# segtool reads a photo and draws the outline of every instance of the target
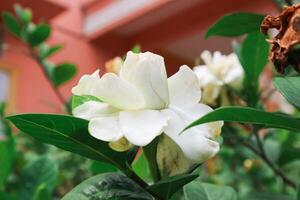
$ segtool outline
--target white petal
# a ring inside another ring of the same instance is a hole
[[[125,81],[121,79],[116,75],[112,73],[105,73],[107,74],[103,75],[99,81],[97,81],[96,86],[95,86],[93,91],[93,95],[99,97],[103,102],[108,103],[108,104],[120,109],[130,110],[134,110],[143,108],[145,104],[144,101],[143,97],[139,91],[132,85],[126,81]]]
[[[168,122],[168,127],[164,128],[164,132],[171,138],[175,141],[182,150],[185,155],[194,162],[201,163],[214,156],[219,150],[219,144],[212,140],[205,137],[205,135],[209,135],[210,130],[205,126],[190,129],[186,131],[181,134],[180,133],[188,124],[184,121],[187,119],[183,119],[181,114],[178,113],[170,109],[164,110],[164,113],[171,118]]]
[[[176,107],[172,107],[169,109],[171,109],[176,112],[176,113],[182,120],[186,125],[185,126],[189,125],[191,123],[197,119],[214,110],[210,107],[204,104],[195,104],[193,105],[192,105],[180,108]],[[216,121],[218,122],[213,122],[207,123],[191,128],[191,129],[196,131],[204,137],[213,139],[217,137],[221,133],[221,129],[224,123],[223,121]]]
[[[216,78],[212,73],[207,67],[208,66],[197,66],[199,67],[195,67],[194,70],[198,78],[199,83],[202,90],[202,94],[201,99],[202,102],[210,104],[214,104],[220,93],[222,87],[224,83]]]
[[[149,52],[136,54],[128,51],[126,59],[121,69],[120,76],[121,78],[126,80],[133,84],[143,95],[147,104],[147,108],[152,109],[159,109],[163,108],[167,105],[169,101],[167,81],[167,76],[164,61],[162,57],[158,55]]]
[[[95,85],[96,81],[100,79],[99,74],[99,70],[97,70],[91,75],[83,75],[80,79],[77,85],[76,86],[72,88],[72,93],[75,95],[92,95],[92,91]]]
[[[133,144],[137,145],[138,146],[144,146],[150,143],[154,138],[162,133],[162,129],[167,125],[167,122],[168,118],[163,114],[159,111],[153,110],[143,110],[141,111],[121,111],[120,114],[120,123],[122,131],[123,132],[125,137]]]
[[[88,120],[98,117],[108,116],[119,111],[119,110],[107,104],[102,102],[93,101],[89,101],[82,104],[77,107],[72,111],[74,116]]]
[[[201,91],[198,79],[195,73],[187,66],[182,66],[179,71],[168,79],[169,92],[170,98],[170,104],[177,106],[185,106],[198,103],[200,101],[201,95]]]
[[[118,116],[112,116],[108,117],[104,117],[94,118],[90,120],[88,128],[90,134],[94,137],[100,140],[109,142],[113,142],[118,141],[121,137],[122,139],[123,135],[120,128]]]

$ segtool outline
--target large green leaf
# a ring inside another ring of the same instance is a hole
[[[241,51],[241,63],[245,72],[244,86],[247,93],[248,99],[248,103],[250,103],[250,105],[254,105],[258,99],[258,93],[257,95],[258,85],[258,79],[266,64],[268,59],[269,48],[269,44],[266,41],[266,37],[262,34],[258,32],[253,32],[255,33],[250,33],[246,38],[243,43]]]
[[[111,199],[128,200],[132,199],[141,200],[151,200],[154,198],[134,182],[126,176],[119,173],[104,173],[106,174],[101,174],[90,178],[81,183],[72,190],[66,195],[61,200],[74,200],[74,199],[78,200]]]
[[[184,174],[180,175],[169,177],[160,181],[159,181],[152,185],[147,188],[150,192],[151,191],[161,198],[161,199],[168,200],[171,196],[185,185],[190,182],[197,178],[200,175],[196,174]]]
[[[288,101],[299,109],[300,109],[300,77],[276,77],[273,81],[273,82],[275,86],[280,92]]]
[[[28,41],[31,47],[34,47],[38,45],[43,42],[50,36],[51,30],[50,26],[46,24],[39,24],[28,36]]]
[[[254,32],[260,30],[260,25],[265,16],[261,15],[252,13],[238,12],[236,13],[232,13],[224,16],[219,19],[215,24],[210,27],[205,36],[207,38],[211,36],[226,36],[230,37],[242,35],[246,33]]]
[[[57,87],[69,81],[76,75],[77,69],[75,65],[71,63],[60,63],[62,64],[58,64],[53,70],[52,75],[52,80],[54,83],[56,87]]]
[[[224,107],[217,109],[196,120],[186,127],[185,130],[192,127],[205,123],[210,122],[222,120],[228,122],[234,122],[247,123],[261,125],[271,128],[279,128],[296,131],[300,131],[300,119],[290,117],[286,115],[275,113],[265,112],[257,109],[246,107]]]
[[[204,183],[202,183],[198,181],[194,181],[184,186],[184,191],[185,199],[188,200],[237,200],[237,195],[235,191],[230,187],[226,186],[220,186],[212,184]]]
[[[116,172],[119,170],[116,167],[108,163],[98,161],[94,161],[91,163],[90,170],[95,174],[105,173],[108,172]]]
[[[6,28],[7,28],[8,31],[17,36],[20,37],[21,33],[21,27],[19,23],[18,22],[15,17],[8,12],[3,12],[2,14],[2,18]]]
[[[43,156],[29,163],[23,170],[21,174],[20,183],[18,190],[18,195],[19,199],[26,200],[33,200],[36,192],[43,183],[47,186],[47,194],[51,194],[56,185],[55,185],[57,181],[58,175],[58,167],[56,163],[52,160],[45,156]]]
[[[54,145],[65,150],[82,155],[91,159],[108,162],[116,166],[121,169],[126,165],[126,153],[121,153],[111,150],[107,143],[96,139],[88,133],[88,121],[70,116],[47,114],[25,114],[12,116],[6,118],[13,123],[22,131],[42,142]]]

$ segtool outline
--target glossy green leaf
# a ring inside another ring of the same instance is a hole
[[[16,150],[15,147],[15,143],[13,138],[9,138],[5,141],[1,141],[0,139],[0,163],[1,167],[0,174],[0,190],[4,187],[6,180],[10,173],[14,162]]]
[[[222,17],[213,25],[212,25],[206,33],[205,37],[207,38],[213,36],[223,36],[230,37],[242,35],[246,33],[250,33],[252,32],[259,31],[261,23],[264,18],[264,16],[259,14],[240,12],[236,12],[238,13],[234,13],[228,14]]]
[[[48,186],[47,185],[43,183],[43,184],[40,185],[35,192],[33,199],[34,200],[50,200],[52,199],[50,195],[48,190]]]
[[[94,96],[88,95],[80,95],[82,96],[77,95],[73,95],[72,98],[72,109],[73,109],[86,102],[91,101],[96,101],[101,102],[101,100]]]
[[[75,65],[70,63],[60,63],[62,64],[58,64],[53,70],[52,75],[52,80],[54,83],[56,87],[57,87],[69,81],[76,75],[77,69]]]
[[[40,50],[40,55],[39,55],[41,59],[44,59],[54,54],[63,48],[63,45],[57,45],[49,46],[45,44],[46,45],[41,45]]]
[[[299,109],[300,109],[300,77],[276,77],[273,81],[273,82],[275,86],[280,92],[288,101]]]
[[[237,200],[237,195],[235,191],[230,187],[226,186],[220,186],[212,184],[204,183],[202,183],[198,181],[194,181],[184,186],[184,191],[185,199],[188,200]]]
[[[18,22],[15,17],[8,12],[3,12],[2,14],[2,18],[4,23],[7,30],[13,34],[18,37],[20,37],[21,33],[21,27],[19,23]]]
[[[101,174],[90,178],[81,183],[72,190],[66,195],[61,200],[83,200],[106,199],[110,199],[131,200],[129,199],[136,200],[153,200],[153,197],[144,190],[134,182],[130,179],[122,174],[118,173],[104,173],[106,174]]]
[[[18,128],[23,132],[44,143],[51,144],[63,149],[83,156],[95,160],[104,161],[112,164],[116,166],[120,169],[124,167],[126,160],[126,153],[121,153],[111,150],[107,143],[96,139],[88,134],[88,121],[70,116],[59,115],[49,114],[25,114],[21,115],[10,116],[6,119],[10,120]]]
[[[42,43],[43,42],[50,36],[51,30],[50,26],[46,24],[40,24],[35,27],[35,29],[30,33],[29,33],[28,37],[28,41],[31,47],[34,47]]]
[[[224,107],[217,109],[196,120],[186,127],[185,130],[192,127],[205,123],[209,122],[218,121],[232,122],[247,123],[261,125],[265,126],[269,128],[278,128],[296,131],[300,131],[300,119],[289,117],[289,116],[276,113],[265,112],[257,109],[246,107]]]
[[[45,184],[47,187],[47,191],[50,195],[54,189],[55,188],[58,176],[58,167],[56,163],[52,160],[45,156],[43,156],[29,163],[23,170],[21,174],[20,183],[18,190],[18,195],[19,199],[26,200],[30,200],[34,199],[35,194],[38,189],[39,189],[40,185]]]
[[[248,98],[247,101],[250,105],[255,105],[258,100],[258,79],[266,64],[268,59],[269,49],[269,45],[266,41],[266,36],[258,32],[253,32],[248,35],[245,39],[242,46],[241,53],[241,59],[243,68],[245,72],[245,77],[244,82],[245,90],[247,93]]]
[[[90,170],[95,174],[105,173],[108,172],[116,172],[119,170],[116,167],[108,163],[98,161],[94,161],[91,163]]]
[[[1,191],[0,192],[0,199],[3,200],[18,200],[15,194],[13,193],[8,193]]]
[[[165,179],[159,181],[152,185],[147,188],[150,192],[151,191],[161,198],[161,199],[168,200],[171,196],[185,185],[190,182],[197,178],[200,175],[196,174],[182,174],[184,175],[180,175],[169,177]]]

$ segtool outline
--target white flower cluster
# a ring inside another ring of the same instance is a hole
[[[194,71],[197,75],[199,80],[200,87],[202,88],[203,93],[202,102],[212,105],[214,105],[217,99],[225,88],[226,84],[227,85],[237,90],[238,90],[242,87],[242,83],[244,75],[243,69],[236,54],[232,53],[228,56],[224,55],[217,51],[212,54],[208,51],[204,51],[201,55],[202,60],[204,61],[204,65],[194,67]]]
[[[91,75],[84,75],[80,80],[77,86],[72,89],[73,95],[91,95],[101,99],[101,102],[91,100],[80,105],[72,111],[75,116],[89,120],[89,131],[92,136],[100,140],[109,142],[113,144],[126,141],[131,144],[139,146],[144,146],[149,144],[156,137],[164,133],[170,138],[179,146],[186,157],[194,162],[198,163],[202,162],[215,155],[219,149],[219,144],[214,140],[220,133],[223,122],[217,122],[204,124],[190,129],[181,134],[181,131],[189,124],[212,110],[209,106],[198,103],[201,98],[201,91],[198,79],[195,73],[188,66],[182,66],[178,72],[169,78],[167,78],[166,69],[163,57],[149,52],[136,54],[131,52],[128,52],[119,74],[107,73],[100,78],[98,70]]]

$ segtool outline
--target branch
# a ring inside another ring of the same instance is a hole
[[[279,168],[270,160],[265,151],[262,141],[259,136],[257,131],[254,131],[254,133],[260,152],[260,156],[274,172],[276,174],[281,177],[284,182],[288,185],[295,189],[297,188],[296,184],[283,173],[280,168]]]
[[[54,84],[49,74],[46,70],[46,67],[40,58],[37,56],[32,48],[28,47],[30,52],[31,57],[38,63],[41,68],[44,75],[48,81],[55,94],[61,103],[65,106],[67,113],[71,114],[71,109],[68,103],[68,102],[63,96],[58,89]]]
[[[262,141],[259,136],[257,131],[255,130],[254,129],[253,133],[255,136],[258,146],[259,149],[256,148],[250,144],[246,142],[243,142],[242,144],[249,149],[254,153],[259,156],[262,160],[264,160],[267,165],[272,169],[274,173],[280,177],[283,181],[284,183],[295,189],[297,187],[295,183],[283,173],[280,168],[279,168],[270,160],[265,151]]]

